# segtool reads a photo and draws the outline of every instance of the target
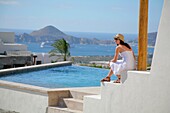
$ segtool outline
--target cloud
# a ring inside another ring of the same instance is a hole
[[[16,0],[0,0],[0,5],[16,5],[20,3]]]

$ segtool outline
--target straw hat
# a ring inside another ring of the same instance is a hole
[[[117,34],[114,38],[114,39],[118,39],[123,41],[124,43],[124,36],[121,34]]]

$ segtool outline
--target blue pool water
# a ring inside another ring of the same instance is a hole
[[[21,83],[38,86],[43,87],[52,88],[56,88],[75,87],[83,87],[96,86],[100,86],[100,80],[104,77],[106,76],[109,71],[110,70],[104,69],[94,68],[90,67],[80,66],[76,66],[72,65],[74,66],[68,66],[60,67],[50,68],[43,70],[35,71],[31,72],[14,74],[1,77],[0,76],[0,80],[12,81],[13,82]],[[113,75],[112,79],[116,79],[115,75],[114,77]]]

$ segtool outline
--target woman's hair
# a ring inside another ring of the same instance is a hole
[[[120,40],[120,44],[125,46],[130,49],[132,48],[128,45],[130,44],[125,43],[124,41]],[[118,44],[117,43],[117,45],[118,45]]]

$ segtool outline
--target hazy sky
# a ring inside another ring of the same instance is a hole
[[[125,33],[137,33],[138,31],[139,0],[0,0],[0,28],[23,29],[29,29],[36,30],[44,27],[48,25],[53,25],[62,31],[88,32],[101,32],[118,33],[116,32]],[[149,32],[157,31],[161,14],[163,4],[163,0],[149,0]]]

